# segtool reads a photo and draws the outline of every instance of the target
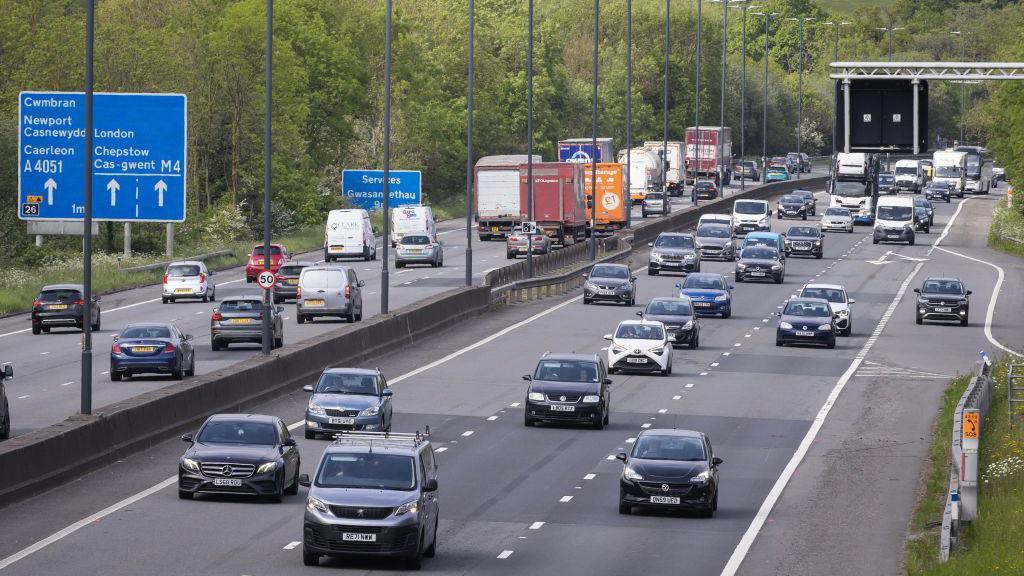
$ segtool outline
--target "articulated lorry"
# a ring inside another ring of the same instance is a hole
[[[873,224],[875,219],[874,207],[877,194],[874,186],[876,174],[874,159],[870,155],[863,153],[838,153],[832,171],[833,176],[829,184],[829,190],[831,197],[830,206],[847,208],[851,211],[855,224]]]
[[[599,163],[606,162],[613,162],[614,155],[612,138],[597,138],[597,149],[593,148],[593,138],[574,138],[558,141],[558,162],[563,162],[587,164],[595,161]]]
[[[660,156],[653,151],[643,148],[635,148],[630,151],[628,159],[625,149],[619,153],[618,162],[626,166],[629,174],[629,195],[631,203],[641,203],[648,192],[661,191],[663,187],[664,165],[661,161]]]
[[[720,186],[728,185],[731,181],[732,149],[731,128],[726,127],[723,129],[717,126],[686,127],[685,136],[686,148],[685,152],[686,184],[690,184],[696,179],[706,179],[713,180]]]
[[[480,158],[475,165],[474,182],[475,215],[480,240],[485,241],[507,237],[520,223],[520,189],[519,181],[520,165],[527,163],[530,158],[526,155],[499,155]],[[541,157],[534,154],[533,159],[534,165],[541,164]]]
[[[678,196],[682,194],[685,178],[685,143],[678,141],[668,141],[664,164],[665,180],[666,189],[670,195]],[[647,141],[643,143],[645,149],[655,153],[660,159],[666,150],[665,141]]]
[[[584,164],[564,162],[537,163],[533,167],[533,213],[532,220],[541,231],[557,246],[568,246],[585,239],[588,223],[584,195]],[[519,173],[520,189],[520,222],[531,221],[528,211],[529,183],[527,165],[520,165]]]
[[[593,211],[588,204],[586,210],[586,217],[589,222],[594,215],[594,232],[600,234],[609,234],[626,227],[627,223],[627,212],[631,205],[627,200],[627,195],[624,189],[624,175],[625,165],[618,163],[600,163],[596,165],[597,187]],[[584,165],[584,191],[588,197],[593,194],[592,175],[592,164]]]

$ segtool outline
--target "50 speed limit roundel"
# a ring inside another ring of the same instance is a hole
[[[264,270],[257,275],[257,281],[260,287],[266,290],[271,289],[274,285],[276,281],[276,277],[274,273]]]

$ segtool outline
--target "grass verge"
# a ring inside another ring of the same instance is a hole
[[[1024,212],[1019,208],[1008,208],[1004,202],[999,202],[994,209],[988,239],[988,245],[992,248],[1013,255],[1024,258]]]
[[[906,573],[912,576],[937,576],[971,574],[1024,574],[1024,420],[1019,419],[1011,426],[1007,410],[1007,371],[1011,360],[1003,358],[994,367],[993,398],[989,413],[982,425],[980,464],[981,488],[979,498],[979,519],[962,531],[959,547],[943,565],[938,562],[939,524],[948,485],[949,448],[953,411],[968,382],[968,376],[955,379],[945,393],[941,409],[934,428],[928,468],[922,478],[921,492],[911,523],[911,533],[905,551]]]
[[[28,311],[40,288],[48,284],[65,283],[80,283],[82,279],[82,260],[80,255],[49,261],[40,266],[29,269],[13,268],[6,270],[0,281],[0,315]],[[93,292],[103,294],[161,282],[163,270],[128,273],[120,269],[165,261],[169,259],[162,255],[141,255],[119,260],[117,254],[95,253],[92,270]],[[235,241],[194,249],[179,255],[180,258],[227,249],[234,251],[235,256],[215,258],[207,263],[211,269],[220,270],[243,265],[256,241]],[[283,243],[292,253],[306,252],[321,246],[323,241],[323,228],[319,226],[301,229],[273,241]]]

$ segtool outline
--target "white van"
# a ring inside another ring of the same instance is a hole
[[[838,153],[836,161],[835,176],[839,179],[866,181],[868,174],[868,155],[864,153]]]
[[[734,233],[738,235],[744,235],[749,232],[758,231],[771,231],[771,220],[769,216],[773,213],[767,200],[736,200],[733,205],[732,220]]]
[[[902,190],[910,191],[916,194],[922,191],[924,184],[924,172],[918,160],[908,159],[896,161],[894,169],[895,184],[894,188],[897,193]]]
[[[362,209],[343,209],[329,211],[325,230],[324,253],[324,261],[329,262],[342,258],[361,258],[367,261],[377,259],[377,251],[375,233],[367,211]]]
[[[917,217],[913,198],[905,196],[887,196],[878,198],[873,235],[873,243],[877,244],[882,241],[891,242],[905,242],[910,245],[915,245],[915,232]]]
[[[391,209],[391,221],[390,240],[393,248],[406,234],[425,234],[433,238],[436,234],[436,223],[430,206],[416,205],[407,205]]]

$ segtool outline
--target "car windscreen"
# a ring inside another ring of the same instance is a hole
[[[699,181],[697,184],[697,188],[702,189],[713,189],[715,184],[709,181]]]
[[[734,211],[739,214],[763,214],[767,212],[767,209],[765,204],[758,202],[751,202],[737,201],[734,205]]]
[[[692,308],[688,301],[680,299],[657,299],[651,301],[645,310],[645,314],[655,315],[692,316]]]
[[[542,359],[538,364],[533,376],[533,380],[540,380],[558,382],[598,383],[598,367],[595,362],[582,360],[564,360]]]
[[[72,300],[78,300],[83,298],[81,294],[78,290],[68,289],[56,289],[43,291],[38,295],[37,300],[41,302],[56,302]]]
[[[833,288],[807,287],[801,293],[801,297],[808,298],[815,298],[827,300],[830,302],[839,303],[845,302],[844,292],[842,290]]]
[[[846,181],[836,181],[833,186],[832,193],[834,195],[844,197],[861,197],[869,195],[867,186],[862,183]]]
[[[929,201],[923,198],[917,197],[914,200],[914,205],[917,207],[929,208],[931,205]]]
[[[935,168],[935,175],[939,177],[943,177],[956,178],[960,177],[961,173],[960,168],[956,166],[939,166]]]
[[[694,240],[692,236],[674,235],[660,235],[655,242],[654,247],[665,248],[694,249]]]
[[[949,190],[948,184],[943,183],[936,183],[928,185],[928,189],[930,190],[942,192],[945,192]]]
[[[259,445],[272,446],[278,444],[278,436],[276,428],[273,424],[265,422],[223,420],[207,422],[195,440],[201,443],[232,444]]]
[[[279,271],[279,275],[284,276],[298,276],[306,266],[291,265],[287,265],[281,267]]]
[[[171,277],[191,277],[198,276],[201,271],[199,265],[173,265],[168,267],[167,271],[167,275]]]
[[[916,176],[918,170],[914,167],[908,167],[895,167],[895,175],[911,175]]]
[[[151,338],[158,339],[171,337],[170,331],[167,327],[161,326],[128,326],[122,330],[118,339],[144,339]]]
[[[809,317],[830,317],[830,311],[827,304],[819,302],[789,302],[786,306],[782,314],[788,316]]]
[[[724,279],[718,276],[712,276],[690,275],[684,281],[682,285],[682,289],[725,290]]]
[[[621,339],[664,340],[664,333],[663,328],[659,325],[637,324],[622,324],[616,329],[615,338]]]
[[[317,487],[386,490],[399,490],[406,491],[413,490],[416,486],[415,459],[410,456],[377,452],[366,453],[329,453],[324,456],[316,481]]]
[[[818,237],[819,235],[818,229],[813,227],[791,227],[787,233],[788,236],[793,237]]]
[[[399,244],[406,245],[411,245],[420,246],[432,244],[429,237],[425,235],[410,235],[402,238]]]
[[[928,280],[924,282],[921,291],[923,293],[944,294],[951,295],[958,295],[963,294],[962,284],[954,280]]]
[[[334,373],[327,372],[321,375],[320,379],[315,389],[316,393],[333,394],[378,395],[377,381],[374,375]]]
[[[851,212],[847,209],[841,208],[828,208],[825,212],[825,216],[843,216],[847,217],[851,216]]]
[[[900,221],[910,221],[912,218],[912,208],[904,206],[878,206],[877,218],[881,220]]]
[[[661,193],[648,193],[645,195],[645,199],[650,200],[662,200],[663,198],[663,194]]]
[[[729,228],[724,226],[701,226],[696,233],[697,237],[712,238],[731,238],[731,232]]]
[[[778,250],[764,246],[753,246],[744,249],[741,253],[741,259],[750,259],[773,260],[778,259]]]
[[[781,198],[780,201],[781,204],[803,204],[804,200],[800,197],[793,195],[786,195]]]
[[[630,277],[630,273],[629,269],[623,266],[594,266],[590,274],[591,278],[600,278],[627,279]]]
[[[260,312],[262,309],[262,302],[258,300],[223,300],[219,307],[220,312]]]
[[[795,195],[802,198],[806,200],[813,200],[814,196],[812,192],[808,191],[795,191],[794,194]]]
[[[270,246],[270,255],[275,256],[282,255],[282,251],[281,247],[277,246]],[[254,247],[252,254],[255,256],[260,256],[264,255],[264,248],[262,245]]]
[[[892,184],[894,181],[894,177],[891,175],[879,175],[878,179],[879,183],[883,183]]]
[[[643,434],[635,442],[631,456],[634,458],[654,460],[697,461],[707,460],[703,444],[700,438],[683,436]]]

